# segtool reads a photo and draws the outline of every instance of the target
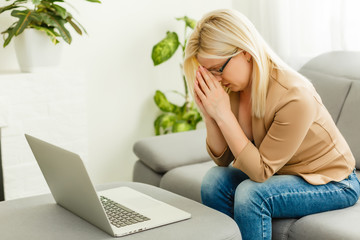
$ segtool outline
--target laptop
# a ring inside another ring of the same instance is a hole
[[[79,155],[63,149],[31,136],[25,134],[26,138],[57,204],[63,207],[109,234],[115,237],[119,237],[176,222],[191,218],[191,214],[160,201],[128,187],[122,187],[96,192],[84,164]]]

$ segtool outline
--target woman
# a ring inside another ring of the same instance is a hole
[[[336,126],[311,83],[280,60],[264,41],[248,19],[235,10],[216,10],[205,15],[198,23],[187,44],[184,68],[188,84],[194,95],[195,101],[204,117],[207,131],[207,151],[218,166],[211,169],[203,179],[201,194],[203,203],[234,218],[240,229],[243,239],[271,239],[271,218],[296,218],[315,213],[348,207],[356,203],[359,197],[360,185],[355,173],[355,160],[348,145]]]

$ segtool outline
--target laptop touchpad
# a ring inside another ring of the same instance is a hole
[[[140,197],[138,198],[134,198],[127,202],[126,204],[129,208],[138,209],[143,209],[154,208],[160,205],[162,205],[162,203],[152,199],[145,197]]]

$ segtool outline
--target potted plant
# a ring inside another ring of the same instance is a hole
[[[157,90],[154,96],[154,100],[156,104],[162,112],[156,119],[154,122],[155,133],[156,135],[192,130],[196,129],[197,124],[202,120],[202,118],[194,103],[190,98],[184,74],[182,74],[185,92],[185,95],[176,91],[171,91],[184,97],[184,104],[181,106],[170,102],[162,91]],[[168,31],[165,38],[155,45],[152,50],[152,59],[155,66],[156,66],[166,61],[172,57],[180,46],[182,50],[182,58],[184,59],[187,40],[187,28],[194,29],[196,21],[186,16],[180,18],[176,18],[176,20],[184,22],[185,26],[183,43],[180,42],[177,33]],[[183,72],[183,68],[182,61],[180,64],[181,71]]]
[[[40,45],[40,48],[45,48],[44,44],[38,37],[41,33],[45,36],[47,35],[53,44],[58,44],[60,39],[64,40],[66,43],[70,44],[72,40],[71,34],[67,28],[68,24],[80,35],[87,30],[81,25],[77,20],[73,18],[72,14],[66,10],[61,4],[67,3],[63,0],[5,0],[8,2],[12,2],[8,5],[0,8],[0,14],[11,10],[11,16],[15,17],[17,20],[2,32],[4,39],[3,47],[6,47],[11,41],[13,37],[17,38],[20,34],[25,35],[24,29],[36,30],[36,40],[29,41],[27,45]],[[17,56],[27,56],[28,54],[27,50],[23,47],[21,47],[21,51],[17,51]],[[100,3],[100,0],[87,0],[85,1]],[[30,31],[26,31],[27,35]]]

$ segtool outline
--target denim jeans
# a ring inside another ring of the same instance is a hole
[[[310,184],[300,177],[292,175],[274,175],[266,181],[262,183],[255,182],[249,179],[247,175],[240,170],[232,167],[216,167],[209,170],[202,182],[201,191],[202,202],[208,206],[226,214],[234,219],[239,227],[243,240],[271,239],[272,233],[272,218],[298,218],[307,215],[327,211],[344,208],[354,205],[358,201],[360,190],[360,183],[356,176],[355,171],[347,178],[339,182],[330,182],[324,185],[314,185]]]

